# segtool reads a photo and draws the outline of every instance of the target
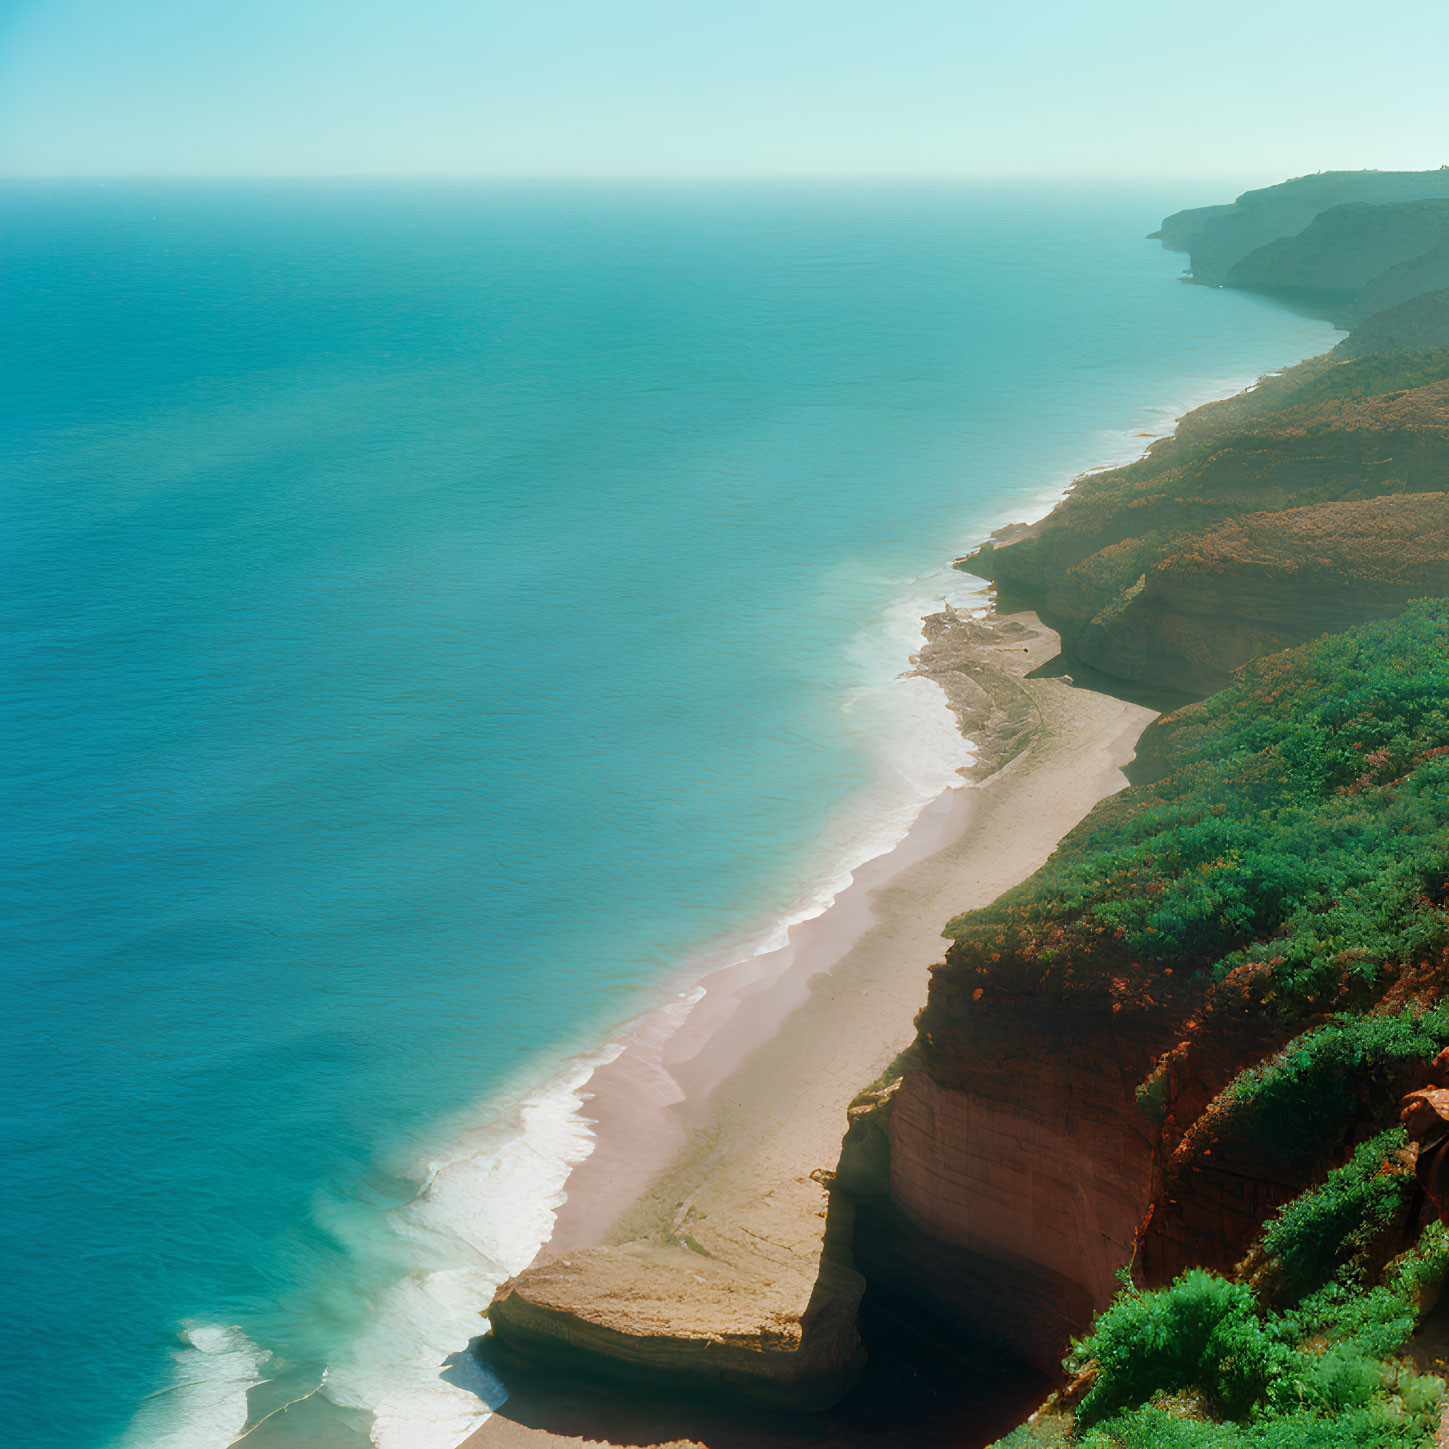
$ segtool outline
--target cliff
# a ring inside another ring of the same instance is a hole
[[[1061,633],[1067,655],[1122,679],[1200,692],[1223,686],[1234,668],[1254,657],[1402,607],[1409,599],[1446,590],[1443,490],[1449,477],[1449,350],[1312,360],[1236,398],[1188,414],[1175,434],[1134,465],[1079,480],[1063,503],[1036,525],[1005,531],[957,566],[995,581],[1005,598],[1030,604]]]
[[[1156,777],[1100,804],[1034,878],[993,905],[957,919],[899,1079],[854,1107],[839,1184],[857,1210],[856,1257],[864,1273],[962,1334],[1006,1342],[1041,1364],[1053,1364],[1117,1294],[1123,1269],[1166,1295],[1154,1313],[1175,1312],[1180,1274],[1227,1313],[1248,1302],[1189,1275],[1248,1263],[1253,1324],[1276,1312],[1282,1374],[1314,1372],[1325,1337],[1353,1337],[1352,1292],[1388,1281],[1389,1261],[1415,1242],[1425,1216],[1402,1169],[1350,1201],[1344,1182],[1377,1181],[1402,1092],[1427,1080],[1428,1063],[1449,1039],[1449,1018],[1438,1004],[1449,976],[1445,820],[1449,804],[1449,604],[1424,601],[1390,622],[1362,627],[1249,665],[1226,691],[1150,726],[1139,753]],[[1418,1280],[1383,1289],[1401,1326],[1363,1343],[1368,1406],[1413,1324]],[[1116,1406],[1132,1412],[1173,1381],[1165,1368]],[[1069,1442],[1069,1417],[1054,1424],[1022,1442]],[[1424,1426],[1386,1401],[1380,1409],[1408,1436]],[[1311,1398],[1295,1406],[1328,1424],[1338,1409]],[[1253,1412],[1269,1413],[1267,1372]],[[1443,1252],[1424,1273],[1443,1274]]]
[[[1338,206],[1319,213],[1301,232],[1269,242],[1236,262],[1223,277],[1224,286],[1277,292],[1348,307],[1374,282],[1388,305],[1403,299],[1404,293],[1392,296],[1393,284],[1382,275],[1433,253],[1449,254],[1449,198],[1375,205],[1360,203]],[[1432,281],[1416,290],[1429,290]]]

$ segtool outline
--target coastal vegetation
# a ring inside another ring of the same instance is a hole
[[[1443,1386],[1402,1358],[1422,1307],[1449,1267],[1449,1237],[1425,1212],[1395,1119],[1400,1095],[1449,1041],[1449,1016],[1439,1003],[1445,981],[1449,832],[1449,603],[1424,600],[1393,621],[1363,627],[1251,665],[1229,690],[1156,725],[1147,744],[1163,777],[1101,804],[1038,875],[988,908],[952,922],[951,1001],[979,1003],[1003,987],[1136,1016],[1160,1007],[1187,1013],[1183,1040],[1136,1089],[1139,1108],[1192,1155],[1270,1158],[1279,1184],[1301,1188],[1258,1223],[1248,1250],[1223,1273],[1192,1266],[1150,1291],[1129,1285],[1076,1344],[1067,1362],[1077,1381],[1058,1404],[1006,1444],[1150,1445],[1431,1444]],[[1253,1017],[1227,1080],[1189,1131],[1177,1120],[1186,1058],[1202,1050],[1204,1019],[1238,1013],[1249,998]],[[949,1030],[939,991],[921,1024],[928,1043]],[[1267,1022],[1283,1046],[1256,1061],[1251,1046]]]
[[[1247,660],[1374,616],[1396,613],[1412,597],[1449,592],[1446,481],[1449,477],[1449,347],[1307,362],[1239,397],[1189,414],[1176,434],[1127,467],[1084,479],[1052,514],[1029,529],[1009,531],[959,565],[995,581],[1005,601],[1030,602],[1063,636],[1065,649],[1082,661],[1121,678],[1195,691],[1218,688]]]
[[[1445,825],[1449,787],[1449,606],[1424,601],[1390,623],[1365,627],[1253,664],[1228,691],[1165,720],[1145,744],[1165,778],[1103,802],[1038,874],[988,907],[948,924],[956,969],[971,969],[984,990],[1006,982],[1063,995],[1094,990],[1103,974],[1120,979],[1119,991],[1168,997],[1185,977],[1204,974],[1219,986],[1247,972],[1268,980],[1263,1005],[1289,1022],[1326,1010],[1361,1008],[1382,990],[1388,973],[1429,958],[1444,946]]]

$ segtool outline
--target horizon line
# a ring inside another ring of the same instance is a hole
[[[1254,172],[1245,171],[1159,171],[1072,173],[1040,171],[1002,172],[647,172],[346,172],[139,172],[94,173],[78,172],[0,172],[0,183],[88,183],[95,184],[149,182],[454,182],[690,184],[733,182],[778,183],[881,183],[1042,182],[1096,184],[1108,182],[1227,180]],[[1295,172],[1296,177],[1336,170],[1376,171],[1400,168],[1325,168],[1318,172]]]

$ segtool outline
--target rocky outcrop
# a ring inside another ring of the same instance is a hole
[[[1120,767],[1151,711],[1037,672],[1057,657],[1057,639],[1031,616],[978,619],[949,608],[931,618],[913,672],[940,682],[955,712],[980,745],[971,789],[955,795],[952,813],[933,809],[902,858],[865,869],[830,917],[791,932],[795,977],[773,977],[756,963],[728,976],[740,993],[732,1005],[722,989],[706,995],[694,1011],[709,1012],[693,1037],[664,1054],[674,1084],[696,1092],[667,1110],[686,1124],[687,1139],[619,1216],[556,1239],[539,1259],[502,1288],[490,1308],[490,1345],[506,1353],[509,1383],[586,1375],[674,1394],[723,1396],[735,1403],[817,1408],[845,1391],[862,1362],[856,1319],[865,1270],[853,1258],[854,1212],[888,1196],[889,1112],[901,1073],[913,1071],[914,1052],[890,1067],[890,1055],[911,1040],[946,916],[966,903],[986,903],[1027,876],[1068,829],[1121,780]],[[842,1152],[841,1088],[879,1052],[882,1081],[851,1108],[848,1142]],[[613,1114],[606,1110],[599,1150],[606,1160],[592,1181],[606,1181]],[[588,1180],[571,1180],[572,1206],[587,1214]],[[749,1012],[769,1038],[752,1047]],[[633,1113],[624,1128],[626,1149],[638,1141]],[[781,1018],[781,1001],[797,993],[800,1006]]]
[[[864,1282],[834,1245],[849,1238],[849,1209],[844,1203],[832,1214],[831,1245],[815,1257],[782,1251],[748,1263],[716,1257],[692,1236],[677,1244],[640,1242],[580,1251],[566,1259],[543,1263],[508,1284],[488,1310],[494,1338],[501,1351],[562,1372],[646,1384],[653,1390],[691,1393],[799,1409],[820,1408],[838,1400],[858,1376],[864,1358],[855,1322]]]

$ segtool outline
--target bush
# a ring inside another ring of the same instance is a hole
[[[1231,1418],[1243,1415],[1264,1396],[1280,1350],[1257,1316],[1254,1296],[1247,1287],[1199,1269],[1185,1272],[1168,1288],[1159,1291],[1121,1294],[1098,1319],[1092,1333],[1076,1346],[1073,1363],[1097,1362],[1097,1379],[1077,1410],[1077,1424],[1087,1427],[1160,1391],[1195,1390],[1218,1412]]]
[[[1273,1146],[1286,1158],[1314,1161],[1329,1155],[1366,1104],[1371,1115],[1393,1118],[1398,1110],[1397,1095],[1407,1074],[1449,1045],[1449,1014],[1438,1008],[1420,1013],[1410,1011],[1374,1016],[1343,1016],[1296,1039],[1263,1066],[1243,1072],[1233,1081],[1228,1107],[1240,1131],[1266,1146]]]
[[[1077,1437],[1079,1449],[1435,1449],[1435,1403],[1427,1412],[1378,1404],[1337,1418],[1306,1412],[1259,1420],[1249,1424],[1221,1423],[1181,1417],[1156,1406],[1144,1406]]]
[[[1189,1270],[1163,1291],[1122,1293],[1098,1318],[1091,1333],[1076,1345],[1066,1367],[1076,1373],[1095,1362],[1096,1379],[1075,1413],[1074,1435],[1080,1445],[1101,1449],[1285,1449],[1291,1446],[1432,1446],[1444,1386],[1436,1377],[1418,1375],[1395,1359],[1413,1331],[1424,1286],[1442,1281],[1449,1264],[1449,1231],[1433,1222],[1415,1247],[1390,1264],[1382,1283],[1364,1293],[1351,1286],[1351,1265],[1290,1312],[1263,1314],[1251,1288],[1201,1269]],[[1336,1216],[1330,1206],[1355,1195],[1348,1177],[1331,1191],[1305,1195],[1301,1221],[1343,1227],[1348,1215]],[[1283,1226],[1276,1223],[1279,1245],[1302,1234]]]
[[[1257,1278],[1273,1283],[1275,1298],[1292,1305],[1333,1281],[1359,1284],[1371,1265],[1366,1259],[1374,1244],[1383,1238],[1400,1214],[1416,1184],[1404,1152],[1407,1140],[1401,1128],[1393,1128],[1363,1143],[1346,1165],[1332,1172],[1320,1186],[1290,1202],[1266,1228],[1257,1257]]]

